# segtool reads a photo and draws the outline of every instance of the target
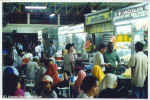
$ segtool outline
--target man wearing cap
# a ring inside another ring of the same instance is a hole
[[[144,81],[145,83],[148,72],[148,57],[143,53],[143,49],[144,47],[143,43],[139,42],[138,41],[135,45],[135,48],[136,54],[132,56],[131,57],[128,64],[128,67],[131,67],[131,79],[133,86],[133,91],[135,94],[137,98],[144,98],[145,96],[144,85]]]
[[[66,45],[66,48],[68,52],[67,53],[64,57],[64,70],[69,71],[71,73],[75,72],[74,71],[74,58],[72,57],[74,57],[72,53],[73,53],[73,48],[72,43],[71,45],[70,43]]]

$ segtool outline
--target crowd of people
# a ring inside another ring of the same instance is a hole
[[[13,52],[12,57],[10,56],[6,57],[8,61],[7,66],[3,66],[3,97],[31,97],[35,96],[43,98],[65,98],[63,97],[72,98],[120,98],[119,93],[120,91],[117,90],[118,80],[117,76],[113,72],[116,66],[120,64],[120,60],[118,55],[113,49],[113,44],[111,41],[107,46],[102,43],[99,46],[98,50],[95,55],[93,61],[94,62],[91,71],[87,73],[84,69],[79,70],[77,73],[76,79],[74,79],[75,73],[75,60],[77,59],[77,55],[75,51],[74,45],[70,43],[66,45],[66,52],[64,52],[63,57],[64,62],[61,73],[58,69],[58,65],[55,60],[55,54],[57,50],[52,41],[50,41],[50,45],[48,50],[44,50],[42,46],[40,40],[35,48],[35,55],[30,52],[24,53],[22,44],[15,45],[13,48]],[[146,98],[145,85],[147,81],[148,65],[148,57],[143,53],[143,49],[144,45],[140,42],[136,42],[135,47],[136,53],[131,57],[129,62],[127,66],[132,68],[132,75],[131,79],[133,86],[133,94],[135,94],[135,98]],[[66,96],[63,95],[64,89]],[[64,87],[67,87],[65,91]]]

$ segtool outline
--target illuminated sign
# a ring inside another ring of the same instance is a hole
[[[86,17],[86,23],[85,21],[86,25],[96,24],[99,23],[103,23],[109,21],[111,21],[111,11],[107,12],[109,11],[97,14],[91,15]]]
[[[147,16],[148,12],[147,14],[147,9],[145,5],[140,6],[131,8],[121,9],[114,12],[114,21],[117,21],[127,19],[135,18]]]

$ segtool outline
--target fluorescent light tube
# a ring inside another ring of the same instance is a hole
[[[25,6],[26,9],[46,9],[48,7],[44,6]]]

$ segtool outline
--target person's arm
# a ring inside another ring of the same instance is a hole
[[[127,67],[134,67],[135,65],[135,56],[130,55],[132,56],[131,57],[127,65]]]
[[[53,56],[55,55],[57,51],[55,46],[53,46],[54,51],[54,55]]]
[[[94,57],[94,62],[93,60],[94,64],[95,65],[101,65],[101,58],[99,54],[96,54]]]
[[[119,66],[120,63],[120,58],[116,52],[116,56],[118,64]]]

